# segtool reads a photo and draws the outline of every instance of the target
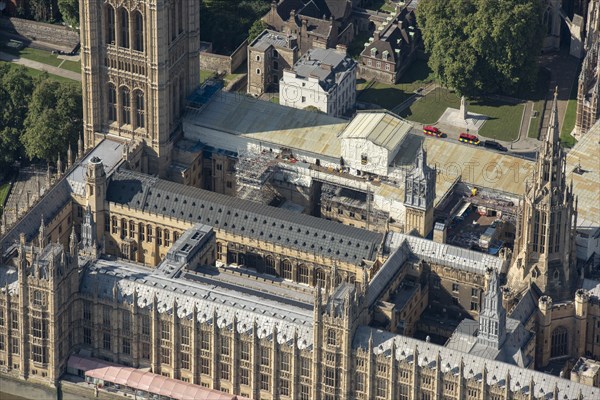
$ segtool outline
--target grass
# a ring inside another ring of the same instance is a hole
[[[3,210],[3,206],[10,190],[11,184],[7,182],[1,185],[0,186],[0,217],[2,214]]]
[[[19,57],[42,63],[50,66],[57,67],[74,72],[81,73],[81,67],[80,62],[71,61],[62,59],[48,51],[27,47],[18,48],[18,42],[12,41],[6,39],[0,38],[0,51]]]
[[[382,11],[390,13],[393,13],[395,10],[395,6],[391,1],[387,0],[371,0],[366,2],[365,2],[364,6],[366,9]]]
[[[216,75],[214,71],[201,70],[200,73],[200,83],[202,83]]]
[[[489,138],[505,141],[512,141],[518,138],[522,116],[524,109],[524,103],[515,104],[502,102],[497,100],[485,99],[479,99],[475,100],[471,100],[468,109],[474,113],[486,115],[490,118],[485,122],[479,131],[480,135]]]
[[[535,87],[532,91],[528,92],[519,93],[519,97],[530,100],[534,102],[533,111],[533,115],[537,115],[537,117],[531,119],[528,132],[528,137],[536,139],[538,138],[542,121],[542,114],[544,109],[546,96],[548,92],[550,77],[550,73],[546,68],[541,68],[538,72],[538,78]]]
[[[460,98],[453,92],[444,88],[437,88],[427,95],[414,103],[409,107],[401,112],[399,115],[410,120],[425,124],[433,124],[439,119],[448,107],[456,108],[460,108]]]
[[[39,77],[46,72],[26,67],[12,63],[3,61],[0,61],[0,64],[9,64],[13,68],[24,68],[27,74],[33,78]],[[73,83],[77,82],[78,84],[80,83],[71,79],[51,74],[48,74],[49,78],[60,82],[67,83]]]
[[[362,102],[366,102],[376,104],[384,108],[391,110],[412,96],[415,90],[426,85],[434,80],[433,74],[424,60],[415,60],[411,66],[402,76],[397,84],[387,84],[376,82],[370,87],[366,89],[368,82],[361,80],[357,80],[358,100]]]
[[[574,80],[571,90],[566,110],[561,129],[561,143],[566,147],[573,147],[576,142],[576,140],[571,134],[575,126],[576,118],[577,101],[578,81]]]

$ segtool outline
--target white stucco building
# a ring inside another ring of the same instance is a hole
[[[357,66],[356,62],[346,55],[345,49],[323,49],[317,48],[310,50],[295,63],[292,69],[285,70],[279,86],[280,104],[291,107],[302,109],[312,106],[332,116],[340,116],[354,108],[356,99],[356,74]]]

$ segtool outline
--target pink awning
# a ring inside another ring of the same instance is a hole
[[[139,383],[140,383],[145,373],[145,372],[136,369],[132,371],[128,379],[128,383],[127,386],[135,387],[139,387]]]
[[[160,375],[155,374],[154,378],[148,390],[153,393],[159,394],[162,387],[165,382],[166,378]]]
[[[127,385],[130,376],[134,370],[129,368],[121,368],[118,372],[114,381],[113,382],[120,385]]]
[[[166,379],[161,388],[159,394],[165,396],[179,398],[174,396],[172,394],[174,390],[176,391],[178,381],[173,379]]]
[[[122,367],[107,367],[106,370],[107,370],[103,380],[111,382],[115,382],[116,377],[120,371]]]
[[[148,391],[151,384],[154,378],[155,374],[149,373],[145,373],[140,380],[138,384],[138,388],[139,390]]]

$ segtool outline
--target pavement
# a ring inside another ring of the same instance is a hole
[[[75,72],[52,66],[42,63],[24,58],[0,51],[0,60],[10,62],[30,68],[42,71],[45,71],[51,74],[59,76],[81,82],[82,78],[80,73]]]

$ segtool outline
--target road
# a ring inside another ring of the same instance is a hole
[[[42,63],[24,58],[0,51],[0,60],[10,62],[30,68],[34,69],[48,72],[48,73],[81,82],[82,78],[80,73],[75,72],[60,68],[52,66]]]

